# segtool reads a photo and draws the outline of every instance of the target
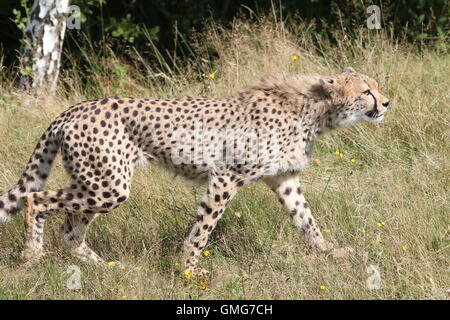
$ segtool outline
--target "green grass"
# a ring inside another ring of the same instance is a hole
[[[56,97],[36,96],[17,91],[6,79],[0,85],[0,193],[6,192],[17,180],[40,135],[55,116],[72,104],[87,98],[120,94],[129,96],[168,97],[191,95],[223,96],[267,74],[282,73],[309,73],[332,74],[349,65],[378,79],[392,106],[384,123],[377,125],[364,124],[326,136],[317,145],[311,164],[300,176],[306,198],[326,238],[342,246],[353,246],[357,251],[351,259],[340,261],[312,253],[305,245],[302,234],[295,228],[271,191],[262,182],[243,189],[230,204],[206,248],[211,254],[201,259],[201,265],[212,272],[212,283],[206,291],[194,285],[184,286],[180,264],[181,246],[192,226],[196,207],[205,187],[192,185],[152,165],[138,170],[134,177],[131,198],[117,210],[96,220],[88,233],[87,243],[107,261],[121,260],[126,266],[126,270],[106,269],[84,264],[72,258],[59,244],[58,231],[64,217],[54,217],[46,225],[45,244],[46,256],[38,263],[27,269],[22,266],[19,257],[24,238],[23,218],[19,215],[12,223],[0,225],[0,299],[446,299],[449,287],[449,133],[448,120],[450,59],[447,53],[428,49],[418,52],[410,46],[394,42],[385,34],[362,30],[360,38],[353,41],[342,38],[336,47],[323,41],[320,56],[310,42],[311,33],[299,27],[297,31],[288,31],[279,23],[262,20],[258,23],[237,23],[229,31],[214,25],[191,46],[198,57],[171,69],[169,64],[151,65],[137,57],[127,63],[113,55],[95,56],[95,50],[85,50],[98,65],[84,88],[83,76],[75,61],[62,75],[60,90]],[[47,185],[49,189],[65,186],[67,181],[59,156]],[[82,289],[68,290],[66,283],[71,274],[66,272],[70,264],[81,267]],[[365,282],[372,275],[366,272],[371,264],[381,271],[381,289],[369,290]],[[335,154],[336,149],[344,153],[342,158]],[[214,59],[209,53],[214,51],[219,54]],[[209,79],[208,73],[215,73],[215,79]],[[300,60],[293,60],[291,55],[298,55]]]

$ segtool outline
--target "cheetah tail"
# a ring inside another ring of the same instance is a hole
[[[8,221],[23,208],[24,204],[23,199],[28,193],[42,190],[46,180],[51,170],[52,165],[61,141],[59,131],[54,122],[42,136],[40,140],[37,144],[33,153],[30,157],[26,167],[21,177],[16,185],[10,189],[7,193],[0,197],[0,222]]]

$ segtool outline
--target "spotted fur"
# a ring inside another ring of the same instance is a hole
[[[18,183],[0,199],[0,220],[7,221],[25,206],[26,242],[22,257],[29,261],[39,258],[43,249],[43,230],[45,221],[54,214],[65,213],[66,220],[62,228],[62,237],[76,256],[83,260],[104,264],[103,260],[85,244],[85,235],[88,227],[99,214],[107,214],[129,198],[132,175],[135,167],[150,162],[156,162],[176,173],[191,179],[207,180],[207,190],[201,201],[194,226],[184,244],[183,263],[186,269],[204,275],[204,270],[197,268],[198,257],[229,202],[242,186],[262,179],[274,190],[299,229],[303,231],[310,246],[322,252],[339,253],[323,237],[304,198],[297,173],[308,164],[315,142],[322,134],[339,127],[346,127],[362,120],[377,122],[382,121],[389,102],[379,91],[377,83],[371,78],[347,68],[343,73],[330,77],[316,76],[270,77],[231,96],[219,99],[202,98],[146,99],[116,97],[82,102],[70,108],[55,119],[40,139]],[[64,189],[42,191],[58,149],[61,151],[64,166],[72,182]],[[240,131],[242,143],[230,152],[225,146],[229,141],[220,137],[226,137],[226,131]],[[213,153],[207,160],[203,157],[208,149]],[[249,137],[251,131],[257,139],[256,144]],[[192,143],[206,147],[198,151]],[[201,137],[194,135],[200,125]],[[229,155],[238,157],[227,161]]]

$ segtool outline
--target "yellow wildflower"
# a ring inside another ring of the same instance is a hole
[[[273,243],[272,243],[271,247],[274,248],[278,247],[277,246],[277,244]]]
[[[206,256],[210,255],[210,251],[206,250],[203,252],[204,257],[205,256]]]
[[[121,270],[126,270],[126,268],[127,267],[123,266],[122,265]]]
[[[191,276],[190,270],[187,269],[183,271],[184,276],[186,280],[190,279],[190,274]]]
[[[126,299],[128,297],[124,295],[120,297],[123,299]]]
[[[342,158],[343,157],[343,153],[339,153],[339,156]]]
[[[336,149],[335,154],[339,155],[341,153],[338,149],[337,151]]]
[[[407,251],[408,249],[409,248],[405,245],[403,245],[402,248],[403,251]]]
[[[320,287],[319,285],[319,289],[323,291],[327,288],[326,287],[325,285],[321,285]]]
[[[210,73],[209,76],[210,79],[215,79],[215,74],[214,73]]]
[[[296,55],[293,55],[292,57],[293,58],[291,59],[295,61],[299,59],[300,58]]]
[[[325,234],[326,233],[330,233],[332,231],[329,229],[324,229]]]
[[[356,163],[356,159],[352,158],[351,161],[352,163]]]
[[[381,227],[385,225],[385,222],[381,221],[382,222],[378,222],[377,225],[379,227]]]
[[[109,267],[110,266],[115,266],[116,263],[113,261],[107,263]]]

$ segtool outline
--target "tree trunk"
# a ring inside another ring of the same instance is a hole
[[[26,90],[33,88],[54,94],[56,89],[63,43],[66,27],[66,20],[69,4],[69,0],[35,0],[30,10],[29,17],[26,27],[24,37],[24,46],[22,50],[20,88]]]

